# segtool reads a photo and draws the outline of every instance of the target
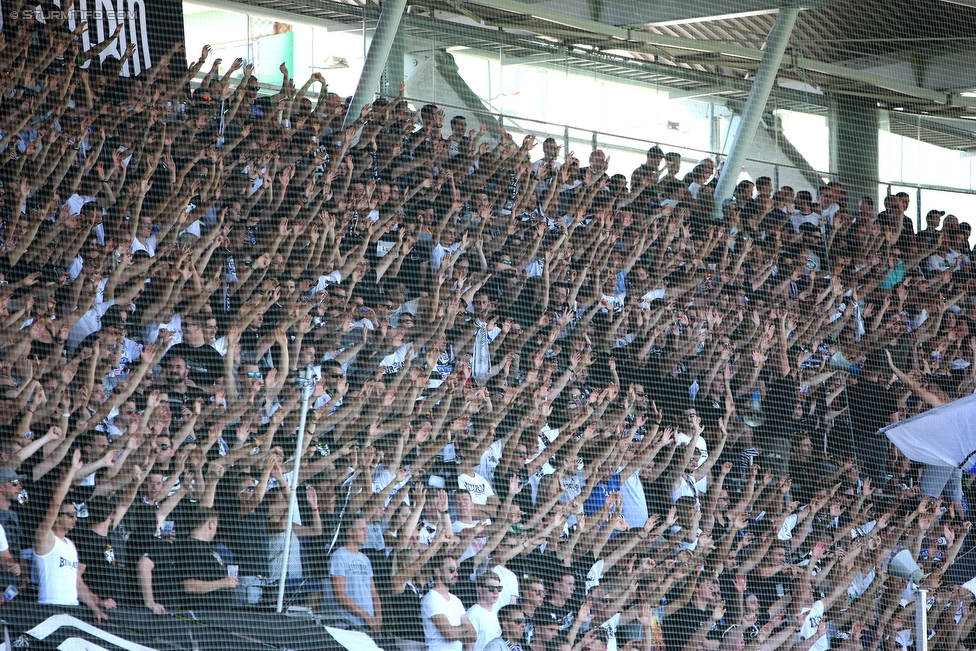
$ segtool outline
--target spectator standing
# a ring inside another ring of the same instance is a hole
[[[498,616],[502,634],[486,646],[486,651],[531,651],[531,647],[523,646],[524,638],[524,631],[526,624],[526,617],[518,605],[503,606],[499,611]]]
[[[182,604],[186,610],[225,610],[234,606],[233,590],[238,586],[238,576],[230,572],[227,565],[215,547],[214,541],[218,528],[219,517],[217,511],[209,507],[199,506],[193,513],[189,535],[180,545],[176,553],[179,562],[182,593]]]
[[[69,463],[63,464],[63,475],[55,490],[43,519],[35,535],[34,546],[34,558],[38,579],[38,603],[47,605],[73,607],[79,606],[79,597],[93,612],[97,621],[108,619],[101,606],[102,602],[89,590],[79,575],[79,560],[76,546],[67,536],[77,523],[78,513],[73,504],[62,504],[76,475],[84,466],[81,460],[81,451],[76,449]]]
[[[377,633],[382,629],[383,617],[381,601],[374,579],[372,566],[368,557],[359,550],[366,543],[367,527],[365,518],[357,517],[347,521],[342,533],[344,540],[343,545],[334,552],[331,559],[329,572],[332,585],[332,591],[342,610],[343,615],[353,626],[366,627]]]
[[[421,612],[428,651],[462,651],[464,644],[474,644],[477,640],[477,632],[468,618],[461,600],[450,592],[458,579],[458,563],[454,557],[446,555],[434,557],[431,563],[434,579],[434,586],[422,600]]]
[[[473,644],[465,645],[465,651],[483,651],[490,642],[502,634],[498,618],[492,609],[502,589],[502,585],[495,573],[487,572],[478,575],[476,579],[478,601],[467,610],[467,617],[477,633],[477,639]]]

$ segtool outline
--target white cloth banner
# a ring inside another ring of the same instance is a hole
[[[889,426],[881,430],[897,448],[911,460],[932,465],[959,467],[966,472],[973,472],[976,465],[976,393],[946,404],[909,419]]]

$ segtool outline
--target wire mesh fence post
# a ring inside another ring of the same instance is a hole
[[[282,556],[282,569],[279,581],[276,605],[276,612],[281,613],[283,609],[285,586],[288,572],[293,522],[297,509],[297,492],[299,484],[299,476],[304,447],[304,439],[309,403],[315,384],[314,377],[310,366],[301,371],[297,383],[302,391],[302,399],[299,425],[294,455],[294,472],[290,494],[289,505]]]

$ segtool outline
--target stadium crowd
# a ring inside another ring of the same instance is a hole
[[[6,600],[34,600],[104,622],[122,607],[165,613],[269,607],[284,572],[287,600],[402,651],[631,651],[895,649],[913,644],[913,592],[930,589],[931,649],[976,647],[974,595],[948,573],[971,546],[966,490],[959,470],[909,463],[878,429],[975,391],[975,286],[967,222],[932,211],[922,232],[913,229],[908,196],[849,197],[839,182],[799,193],[763,178],[738,183],[734,197],[714,205],[719,166],[707,158],[685,171],[681,155],[653,147],[628,179],[598,149],[580,161],[551,140],[492,138],[430,104],[414,112],[402,96],[374,101],[344,130],[346,105],[317,73],[299,88],[283,65],[280,90],[262,95],[251,65],[208,63],[209,49],[177,75],[167,59],[136,78],[119,77],[120,61],[80,52],[79,34],[53,23],[22,28],[3,45],[0,123],[0,412],[0,584]],[[303,421],[301,377],[314,384]],[[299,508],[287,540],[292,492]]]

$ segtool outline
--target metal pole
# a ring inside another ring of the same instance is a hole
[[[383,5],[354,95],[344,120],[343,129],[348,128],[357,120],[363,107],[372,100],[387,62],[406,4],[406,0],[384,0]]]
[[[302,401],[299,428],[295,450],[293,485],[290,492],[289,508],[286,525],[284,544],[282,555],[282,568],[279,582],[276,606],[276,612],[281,613],[283,609],[284,596],[293,527],[293,522],[297,509],[297,494],[301,461],[304,451],[304,439],[309,401],[313,391],[315,383],[310,367],[306,367],[302,372],[298,380],[298,385],[302,390]]]
[[[928,590],[919,589],[916,594],[916,611],[915,615],[916,625],[916,642],[915,647],[916,651],[928,651],[928,639],[927,610],[926,608],[928,599],[927,594]]]
[[[798,15],[798,8],[785,7],[778,10],[777,18],[766,44],[766,48],[741,117],[740,124],[735,136],[715,192],[715,212],[713,218],[722,219],[722,202],[733,195],[742,168],[752,144],[767,101],[786,50],[790,36]]]
[[[916,233],[923,231],[922,220],[922,210],[921,206],[922,196],[922,192],[921,187],[916,187]]]

